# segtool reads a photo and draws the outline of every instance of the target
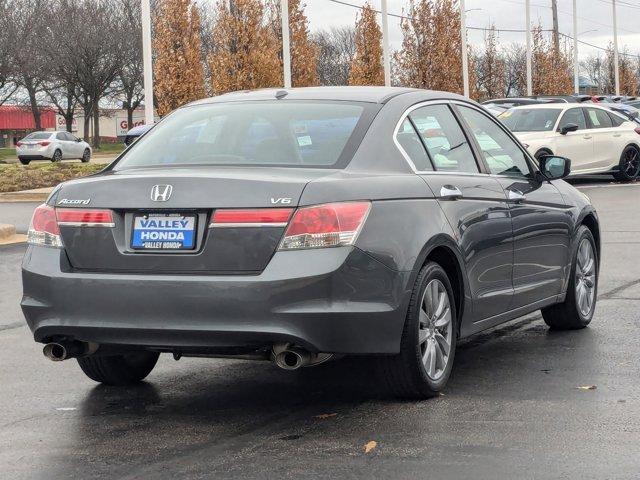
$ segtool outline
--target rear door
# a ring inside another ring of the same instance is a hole
[[[594,142],[593,135],[587,129],[587,124],[583,108],[579,107],[575,107],[567,110],[563,113],[559,121],[556,136],[557,136],[555,154],[569,158],[572,162],[572,170],[577,171],[584,168],[589,168],[594,156]],[[573,132],[569,132],[564,135],[559,133],[564,126],[569,124],[578,125],[578,130]]]
[[[500,124],[478,109],[462,104],[456,106],[472,133],[493,179],[499,182],[507,196],[513,227],[514,250],[513,259],[513,282],[514,294],[511,309],[553,300],[562,290],[563,280],[569,260],[571,219],[570,212],[557,188],[550,182],[541,180],[537,177],[525,151]]]
[[[618,164],[622,150],[623,149],[619,146],[621,134],[613,125],[613,121],[606,111],[600,108],[586,107],[587,119],[590,126],[590,131],[594,141],[594,161],[592,165],[593,168],[606,169]]]
[[[471,147],[453,111],[448,103],[431,102],[411,110],[400,131],[398,142],[414,161],[414,167],[434,192],[450,224],[459,240],[466,262],[466,267],[472,298],[471,321],[475,322],[495,316],[507,310],[512,300],[512,289],[511,276],[513,249],[511,240],[512,230],[508,207],[503,189],[498,182],[480,169]]]
[[[71,149],[70,144],[67,140],[65,132],[57,132],[55,136],[55,141],[62,153],[62,158],[65,159],[71,158],[73,157]]]

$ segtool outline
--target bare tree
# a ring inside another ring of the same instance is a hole
[[[15,45],[14,41],[15,37],[15,25],[11,20],[12,16],[11,13],[12,3],[8,0],[0,0],[0,105],[7,101],[15,91],[17,87],[12,81],[13,65],[12,53],[14,52]]]
[[[141,12],[141,4],[139,0],[118,0],[120,12],[118,21],[121,38],[126,39],[127,44],[123,51],[116,78],[116,98],[122,99],[123,108],[127,110],[127,121],[130,129],[133,124],[133,113],[141,104],[144,99],[143,80],[142,37]]]
[[[597,88],[598,93],[603,93],[605,89],[606,78],[606,67],[605,69],[606,62],[602,55],[598,54],[591,54],[579,63],[581,68]]]
[[[355,29],[352,27],[344,26],[342,27],[335,27],[328,30],[321,30],[314,32],[312,38],[319,48],[319,52],[317,64],[317,71],[321,85],[347,85],[349,80],[350,70],[355,54]]]
[[[518,43],[510,43],[504,51],[505,65],[505,96],[510,97],[508,96],[524,95],[526,91],[526,50],[524,46]]]
[[[46,35],[37,34],[33,32],[46,32],[49,27],[49,21],[51,17],[51,4],[45,0],[15,0],[9,2],[9,8],[5,15],[6,21],[13,23],[13,37],[14,45],[12,59],[15,84],[24,91],[24,95],[18,96],[19,100],[23,98],[33,114],[36,131],[42,129],[41,118],[44,88],[50,78],[50,73],[48,69],[48,61],[44,47]]]
[[[489,30],[485,32],[485,40],[484,50],[481,54],[475,55],[474,63],[477,80],[478,91],[480,99],[484,100],[504,95],[505,89],[506,77],[505,73],[506,69],[506,63],[502,54],[498,48],[498,37],[496,29],[493,25]]]

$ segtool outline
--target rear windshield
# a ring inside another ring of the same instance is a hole
[[[177,110],[161,122],[125,152],[114,169],[119,170],[138,167],[192,165],[237,165],[260,166],[339,167],[344,165],[344,153],[349,142],[354,140],[354,133],[364,131],[370,121],[372,104],[342,102],[282,101],[263,101],[259,102],[234,102],[193,106]]]
[[[529,109],[525,108],[519,108],[505,111],[497,117],[513,132],[526,132],[549,131],[553,130],[561,110],[560,109],[544,108]]]
[[[52,133],[50,132],[34,132],[30,134],[23,138],[23,140],[41,140],[48,139],[51,137]]]

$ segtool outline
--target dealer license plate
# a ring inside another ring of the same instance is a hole
[[[166,214],[141,214],[134,216],[134,221],[131,246],[133,249],[150,250],[186,250],[195,248],[196,215]]]

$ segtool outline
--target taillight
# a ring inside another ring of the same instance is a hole
[[[47,146],[52,142],[48,141],[42,141],[37,143],[39,144],[37,145],[43,146]]]
[[[93,209],[56,209],[56,214],[58,225],[71,226],[87,226],[110,227],[115,227],[111,210]]]
[[[28,232],[27,240],[28,244],[60,248],[63,246],[58,225],[56,219],[56,214],[53,207],[44,204],[37,207],[34,212]]]
[[[319,205],[298,209],[291,220],[279,248],[281,250],[287,250],[332,247],[349,245],[353,244],[363,225],[370,208],[370,202],[344,202]]]
[[[210,227],[247,227],[270,226],[286,226],[293,210],[290,208],[265,208],[261,209],[220,209],[215,211],[211,222]]]

